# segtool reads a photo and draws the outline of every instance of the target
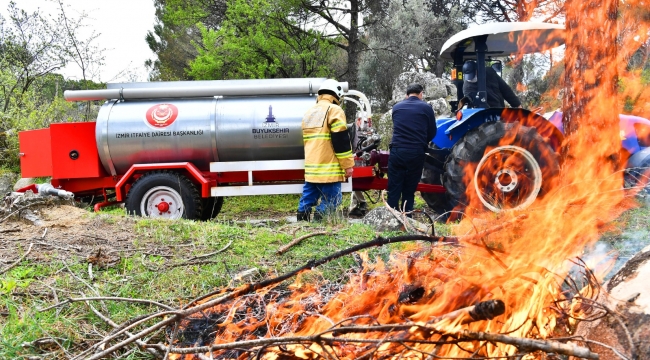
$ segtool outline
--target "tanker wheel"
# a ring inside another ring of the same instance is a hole
[[[224,201],[223,197],[210,197],[201,199],[202,205],[202,211],[200,219],[206,221],[204,220],[209,220],[215,218],[219,213],[222,207]]]
[[[140,216],[154,218],[177,219],[181,218],[190,219],[199,219],[201,215],[202,204],[198,191],[192,182],[184,176],[176,173],[164,171],[157,171],[145,174],[138,179],[129,190],[126,200],[126,208],[128,213]]]
[[[518,123],[490,122],[472,130],[454,146],[445,167],[443,182],[455,209],[460,211],[474,209],[488,209],[494,212],[523,209],[531,205],[537,198],[546,195],[555,185],[559,171],[558,157],[551,146],[543,140],[535,128],[522,126]]]
[[[436,185],[442,185],[442,178],[445,159],[438,156],[427,155],[429,158],[425,162],[421,178],[421,183]],[[453,206],[450,205],[450,202],[446,193],[428,193],[420,192],[420,195],[427,204],[429,208],[437,214],[442,214],[452,210]],[[433,145],[433,149],[437,146]]]

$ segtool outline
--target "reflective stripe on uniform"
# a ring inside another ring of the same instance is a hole
[[[343,171],[334,172],[320,173],[315,173],[307,172],[306,170],[305,175],[307,175],[315,178],[322,177],[327,177],[334,176],[345,175],[345,172]]]
[[[311,140],[331,140],[331,136],[328,132],[328,134],[319,134],[307,135],[303,135],[303,139],[304,141]]]
[[[352,155],[352,151],[346,151],[348,152],[339,153],[335,153],[335,156],[338,158],[342,158],[351,157]]]
[[[344,122],[340,121],[336,121],[331,125],[331,129],[332,131],[343,130],[347,130],[347,126]]]
[[[327,164],[305,164],[305,175],[317,176],[340,175],[346,173],[342,169],[338,163],[331,163]]]

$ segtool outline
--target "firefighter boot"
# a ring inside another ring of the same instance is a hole
[[[316,211],[313,218],[313,222],[319,222],[323,221],[323,216],[321,212]]]
[[[310,211],[297,211],[297,221],[305,221],[309,222],[310,220]]]
[[[350,211],[349,211],[348,215],[351,217],[363,217],[368,211],[368,207],[367,202],[361,202]]]

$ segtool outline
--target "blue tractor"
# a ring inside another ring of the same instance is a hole
[[[453,110],[457,109],[459,102],[463,108],[457,111],[455,118],[437,118],[437,134],[430,147],[421,182],[429,184],[442,185],[448,190],[445,194],[429,193],[420,194],[431,209],[439,213],[454,209],[462,211],[468,207],[496,212],[526,208],[549,191],[558,178],[560,165],[559,154],[563,136],[560,111],[545,116],[520,108],[496,108],[487,106],[486,66],[500,63],[496,58],[517,54],[541,52],[564,44],[564,25],[544,23],[516,22],[485,24],[462,31],[453,36],[442,46],[441,58],[453,61],[452,79],[458,90],[457,101],[450,102]],[[627,154],[626,185],[631,186],[644,183],[645,169],[650,167],[650,121],[639,117],[620,115],[622,147]],[[463,95],[463,65],[469,61],[475,62],[477,70],[477,92]]]

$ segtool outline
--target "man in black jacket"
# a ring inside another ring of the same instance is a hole
[[[512,107],[521,107],[521,103],[517,96],[507,83],[502,79],[492,67],[486,67],[486,77],[487,99],[488,107],[505,108],[504,99]],[[474,101],[478,90],[477,73],[477,66],[475,61],[466,61],[463,66],[463,80],[464,78],[463,91],[464,95],[470,99],[470,101]]]
[[[406,99],[394,105],[392,110],[393,134],[390,146],[390,153],[388,165],[388,193],[387,204],[393,208],[408,212],[412,211],[414,203],[414,194],[422,174],[428,143],[435,137],[436,131],[435,115],[431,106],[423,101],[423,87],[419,84],[413,84],[408,86],[406,93]],[[401,205],[399,201],[401,196]]]

